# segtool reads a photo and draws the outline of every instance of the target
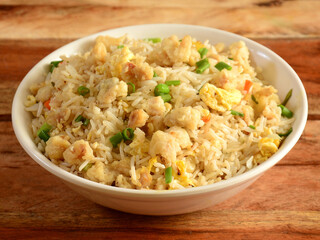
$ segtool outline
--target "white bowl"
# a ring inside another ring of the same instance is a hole
[[[149,215],[169,215],[186,213],[202,209],[221,202],[231,197],[247,187],[266,171],[283,158],[295,145],[302,133],[306,123],[308,108],[305,90],[298,76],[286,62],[276,54],[267,48],[253,41],[238,35],[219,30],[206,27],[176,24],[152,24],[132,26],[105,31],[77,40],[62,47],[47,56],[31,69],[20,84],[15,94],[12,109],[12,121],[15,133],[20,143],[25,150],[37,163],[62,180],[71,188],[83,196],[97,203],[107,207],[126,212]],[[240,40],[246,43],[251,53],[253,62],[262,68],[264,77],[274,86],[278,89],[280,98],[284,98],[289,89],[293,88],[293,96],[287,105],[294,111],[296,120],[293,125],[293,131],[281,146],[278,152],[265,162],[251,170],[238,176],[210,185],[187,189],[179,190],[161,191],[139,190],[126,189],[103,185],[74,175],[56,166],[39,151],[33,141],[30,127],[31,115],[25,111],[23,103],[28,93],[28,88],[32,83],[43,81],[43,76],[48,70],[48,63],[62,55],[69,55],[81,52],[88,49],[98,35],[109,35],[117,37],[126,33],[136,38],[161,37],[167,37],[174,34],[181,38],[188,34],[201,41],[208,40],[212,43],[223,42],[227,45]]]

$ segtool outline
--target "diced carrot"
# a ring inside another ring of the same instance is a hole
[[[244,91],[245,93],[249,93],[253,84],[251,81],[247,80],[246,79],[244,87]]]
[[[44,102],[44,106],[49,110],[51,109],[50,104],[50,99]]]
[[[204,121],[206,123],[210,121],[211,117],[211,115],[209,114],[206,116],[202,117],[202,121]]]

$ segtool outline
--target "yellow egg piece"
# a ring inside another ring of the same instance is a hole
[[[266,138],[261,138],[258,144],[260,151],[262,156],[266,157],[270,157],[271,156],[276,152],[277,152],[278,148],[280,144],[280,140],[279,139],[275,139],[266,137]]]

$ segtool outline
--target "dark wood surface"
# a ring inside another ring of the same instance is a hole
[[[320,239],[320,69],[320,2],[311,0],[291,1],[274,0],[270,1],[255,0],[201,1],[180,0],[176,1],[104,1],[100,0],[72,1],[4,0],[0,2],[0,198],[0,239],[178,239]],[[215,206],[193,213],[175,216],[156,217],[127,214],[99,206],[73,192],[58,179],[37,165],[23,150],[17,141],[11,125],[11,105],[14,92],[24,76],[38,61],[57,48],[77,38],[99,31],[122,26],[155,22],[193,24],[219,28],[249,37],[268,47],[286,60],[299,75],[307,91],[309,106],[308,123],[300,140],[289,154],[248,188],[233,198]]]

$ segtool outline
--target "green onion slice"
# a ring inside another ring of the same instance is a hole
[[[154,92],[155,96],[160,96],[162,94],[166,94],[170,92],[170,90],[168,86],[169,85],[163,84],[159,84],[155,87]]]
[[[180,85],[181,81],[179,80],[174,80],[170,81],[166,81],[165,83],[168,87],[169,86],[173,85],[176,86]]]
[[[122,131],[123,138],[125,141],[128,140],[133,140],[134,134],[134,130],[131,128],[127,128]]]
[[[50,72],[52,73],[54,69],[54,68],[58,67],[59,63],[63,62],[63,60],[59,60],[61,61],[52,61],[50,64]]]
[[[83,122],[84,127],[85,126],[88,126],[90,122],[90,119],[85,119]]]
[[[233,58],[229,57],[227,58],[230,60],[235,60]]]
[[[85,172],[93,166],[93,164],[92,163],[88,163],[82,170],[84,172]]]
[[[116,134],[109,139],[112,144],[115,149],[122,140],[123,140],[123,136],[121,132],[120,132]]]
[[[252,129],[256,129],[256,127],[252,125],[250,125],[248,126]]]
[[[197,70],[196,68],[196,73],[200,74],[204,72],[204,71],[210,67],[210,62],[209,64],[208,58],[206,58],[201,60],[197,62],[196,61]]]
[[[165,170],[165,180],[166,184],[167,184],[171,183],[172,179],[172,167],[167,167]]]
[[[202,58],[207,54],[208,50],[207,48],[201,48],[197,51],[200,53],[200,57]]]
[[[88,94],[89,92],[90,94],[90,89],[84,86],[80,86],[77,90],[80,95],[84,96]]]
[[[131,82],[127,83],[127,84],[129,88],[128,90],[129,94],[128,95],[132,94],[130,93],[135,93],[136,88],[134,87],[136,86],[132,83]]]
[[[215,69],[216,67],[219,71],[223,71],[221,70],[226,69],[230,71],[232,68],[231,66],[224,62],[219,62],[215,65]]]
[[[153,77],[158,77],[158,76],[156,72],[153,72]]]
[[[292,90],[293,92],[292,88],[287,94],[284,100],[281,104],[281,105],[285,106],[291,97],[292,95]]]
[[[148,41],[150,41],[154,43],[156,43],[161,42],[161,38],[148,38]]]
[[[122,49],[124,46],[125,45],[121,45],[117,46],[118,49]]]
[[[238,112],[234,110],[230,110],[232,115],[239,116],[243,117],[245,115],[242,113]]]
[[[48,132],[42,130],[39,132],[38,133],[39,138],[45,141],[46,142],[49,140],[50,136]]]
[[[288,118],[292,118],[293,116],[293,112],[289,110],[289,109],[284,106],[280,104],[279,106],[281,109],[281,115]]]
[[[287,137],[289,135],[291,135],[289,134],[293,131],[292,127],[285,133],[279,133],[277,134],[281,137]]]
[[[46,133],[48,133],[52,128],[52,126],[47,123],[44,123],[40,128],[37,133],[38,137],[41,131],[42,131]]]
[[[256,96],[252,95],[251,96],[252,101],[256,103],[256,104],[260,104],[259,103],[255,97]]]
[[[170,94],[160,94],[160,95],[164,102],[169,102],[171,99],[172,98]]]
[[[86,119],[81,115],[77,116],[77,118],[75,119],[75,123],[76,122],[84,121]]]

